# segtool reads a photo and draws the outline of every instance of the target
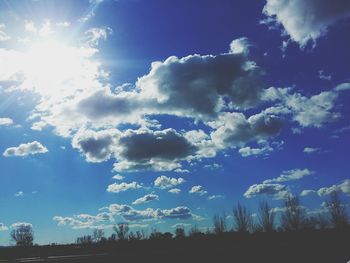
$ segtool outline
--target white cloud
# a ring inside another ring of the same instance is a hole
[[[325,196],[330,194],[334,191],[338,191],[342,192],[347,195],[350,195],[350,179],[347,179],[342,182],[342,183],[335,185],[333,185],[329,187],[324,187],[317,190],[317,194],[320,196]]]
[[[230,113],[227,112],[220,115],[217,120],[208,123],[209,126],[215,129],[210,135],[212,140],[216,147],[224,149],[230,147],[241,147],[250,141],[265,140],[277,135],[281,130],[283,123],[281,119],[273,115],[262,112],[251,116],[247,119],[243,113],[238,113],[234,112]]]
[[[68,225],[72,227],[72,229],[99,229],[112,228],[114,224],[113,225],[114,219],[112,213],[102,212],[95,215],[85,214],[81,214],[75,215],[71,217],[67,217],[57,216],[53,217],[53,221],[57,221],[58,226],[64,226]]]
[[[222,199],[225,197],[222,195],[211,195],[210,197],[209,195],[207,199],[210,200],[218,199]]]
[[[314,171],[312,171],[306,168],[307,169],[296,169],[285,171],[283,171],[279,177],[271,179],[266,180],[262,183],[266,184],[273,183],[277,182],[277,183],[290,181],[295,180],[299,180],[314,173]]]
[[[316,194],[321,197],[329,195],[333,192],[335,191],[344,193],[345,194],[350,196],[350,179],[347,179],[342,182],[338,184],[333,185],[329,187],[323,187],[317,190],[303,190],[300,195],[302,196],[306,196],[312,194]]]
[[[246,37],[241,37],[243,38],[239,38],[232,41],[230,45],[230,53],[235,54],[243,54],[247,55],[249,52],[249,48],[251,45]]]
[[[302,197],[307,196],[308,196],[308,195],[316,193],[316,191],[312,190],[303,190],[300,194],[300,196],[304,196]]]
[[[154,180],[154,185],[162,189],[170,188],[181,184],[185,183],[185,181],[184,179],[180,177],[178,178],[173,178],[169,177],[162,175],[164,176],[161,176],[157,177],[155,181]]]
[[[16,222],[17,223],[13,223],[11,226],[11,228],[16,228],[24,226],[34,227],[33,226],[31,223],[23,222]]]
[[[116,144],[119,132],[113,128],[109,130],[103,130],[95,132],[91,130],[81,130],[77,132],[73,138],[72,143],[72,147],[78,150],[85,155],[87,162],[102,162],[110,159],[114,151],[113,148]]]
[[[3,156],[7,157],[16,156],[25,156],[39,154],[47,153],[48,151],[49,150],[40,143],[36,141],[34,141],[29,143],[23,144],[21,144],[17,147],[13,147],[7,148],[3,154]]]
[[[125,177],[119,174],[117,174],[113,176],[112,179],[119,180],[119,181],[124,179]]]
[[[112,29],[108,27],[100,27],[98,28],[92,28],[88,30],[85,32],[86,42],[89,46],[93,46],[94,47],[99,45],[100,40],[106,40],[108,36],[112,34]]]
[[[265,7],[264,5],[263,13],[267,16],[267,20],[262,22],[274,26],[282,25],[285,33],[287,33],[293,41],[297,42],[301,47],[305,47],[310,40],[315,45],[317,38],[324,36],[327,32],[329,27],[344,18],[350,17],[350,4],[348,1],[340,0],[335,0],[331,1],[327,0],[310,0],[306,1],[302,0],[267,0]]]
[[[287,115],[291,114],[294,121],[298,122],[301,127],[314,127],[319,128],[323,127],[325,123],[331,122],[337,120],[341,116],[340,113],[333,111],[335,105],[335,101],[338,97],[338,93],[335,91],[324,91],[318,94],[309,97],[309,98],[297,92],[293,93],[291,88],[277,88],[271,87],[264,91],[263,100],[270,101],[280,101],[280,105],[266,109],[265,112],[270,113],[274,113],[278,115]]]
[[[180,194],[181,193],[181,189],[177,188],[172,188],[174,189],[171,189],[167,192],[174,194]]]
[[[193,215],[188,207],[182,206],[177,207],[169,209],[163,209],[165,210],[158,209],[148,208],[144,210],[137,210],[132,207],[127,205],[111,204],[108,208],[107,206],[108,211],[114,215],[122,216],[124,220],[131,221],[147,220],[154,219],[187,219],[192,217]]]
[[[5,41],[7,41],[11,39],[11,37],[4,31],[6,28],[7,27],[3,24],[0,24],[0,42]]]
[[[326,73],[322,70],[319,70],[318,74],[319,72],[319,78],[323,80],[328,80],[329,82],[332,78],[332,76],[330,75],[324,74]]]
[[[336,86],[335,90],[337,91],[341,91],[350,90],[350,83],[346,82],[347,83],[342,83]]]
[[[189,191],[190,194],[197,194],[202,196],[203,195],[207,194],[208,192],[205,190],[204,189],[201,185],[195,185],[197,186],[193,186]]]
[[[319,153],[322,152],[322,149],[320,148],[309,147],[305,147],[303,150],[304,153],[309,154]]]
[[[8,229],[8,228],[5,224],[0,222],[0,232],[7,231]]]
[[[262,141],[258,141],[258,144],[259,148],[253,148],[249,146],[244,147],[239,149],[239,153],[242,157],[257,156],[267,156],[274,151],[282,149],[284,142],[285,141],[277,142],[272,142],[270,145],[267,141],[263,140]]]
[[[13,196],[17,197],[21,197],[25,194],[24,193],[23,191],[20,191],[14,194],[16,195]]]
[[[13,124],[13,120],[9,118],[0,118],[0,126],[9,126]]]
[[[282,199],[287,195],[290,193],[288,189],[285,185],[279,184],[274,184],[264,183],[262,184],[257,184],[251,185],[248,189],[244,194],[245,198],[250,198],[255,197],[261,195],[265,195],[273,197],[275,199]]]
[[[107,192],[116,193],[122,192],[133,189],[137,189],[142,188],[142,185],[141,185],[136,182],[126,183],[124,182],[119,184],[115,183],[108,185],[107,190]]]
[[[151,201],[158,200],[159,200],[159,196],[155,194],[148,194],[144,196],[135,200],[135,201],[131,204],[136,205],[147,203]]]

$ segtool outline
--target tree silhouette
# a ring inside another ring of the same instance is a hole
[[[253,226],[253,222],[251,213],[243,206],[238,203],[236,207],[233,210],[234,227],[237,232],[245,233],[249,232],[252,228]]]
[[[175,238],[184,238],[186,236],[185,231],[183,227],[177,227],[175,231]]]
[[[221,234],[227,231],[227,224],[226,215],[224,212],[222,216],[218,215],[214,215],[213,217],[213,221],[214,229],[215,234]]]
[[[15,242],[17,246],[32,246],[33,244],[34,237],[34,233],[31,225],[27,224],[21,224],[18,226],[10,232],[11,239]]]
[[[262,201],[259,206],[259,216],[258,214],[259,228],[264,232],[270,232],[274,231],[275,219],[275,215],[273,211],[271,211],[271,208],[267,202],[268,201]]]
[[[307,220],[305,208],[300,205],[299,197],[295,196],[289,195],[285,198],[284,202],[284,206],[285,210],[282,214],[281,219],[281,224],[282,228],[286,231],[298,231],[304,229],[307,224]]]
[[[341,200],[337,191],[333,191],[330,196],[330,199],[326,202],[326,206],[330,216],[330,221],[333,227],[337,229],[343,229],[349,226],[348,216],[347,213],[345,204],[343,204]]]
[[[104,237],[104,231],[101,229],[94,229],[93,234],[93,241],[96,243],[101,242],[101,241]]]
[[[116,226],[114,226],[114,230],[116,233],[119,240],[123,241],[128,239],[128,237],[129,227],[127,223],[120,223]]]

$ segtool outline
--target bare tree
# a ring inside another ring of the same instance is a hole
[[[192,225],[191,229],[188,231],[188,235],[191,237],[197,236],[201,234],[201,232],[196,224],[194,225]]]
[[[223,233],[227,231],[227,224],[226,215],[224,212],[222,216],[216,214],[213,218],[214,232],[218,235]]]
[[[93,239],[91,235],[85,235],[81,237],[78,237],[76,241],[77,244],[86,245],[91,244],[93,243]]]
[[[252,229],[253,225],[253,223],[252,214],[243,206],[238,203],[236,207],[233,210],[234,228],[237,232],[241,232],[244,233],[248,232]]]
[[[129,227],[127,223],[120,223],[116,226],[114,226],[114,231],[115,231],[117,235],[119,240],[123,241],[128,239],[128,237]]]
[[[177,227],[175,231],[175,238],[184,238],[186,236],[185,231],[183,227]]]
[[[285,209],[281,217],[281,224],[282,228],[286,231],[299,231],[306,227],[307,223],[307,218],[305,208],[300,205],[299,197],[295,196],[289,195],[285,198],[284,203],[284,207]]]
[[[31,225],[29,224],[20,224],[14,229],[10,232],[11,239],[15,242],[17,246],[32,246],[33,244],[34,237],[34,233]]]
[[[266,201],[262,201],[259,206],[259,213],[258,217],[259,227],[263,232],[270,232],[274,231],[275,219],[275,215],[268,203]]]
[[[94,229],[93,234],[93,241],[97,243],[100,242],[101,242],[102,238],[103,240],[104,235],[104,231],[101,229]]]
[[[349,222],[348,215],[346,210],[346,206],[342,202],[337,191],[333,191],[330,196],[330,199],[326,202],[326,206],[329,213],[330,219],[330,221],[333,227],[337,229],[343,229],[349,226]]]

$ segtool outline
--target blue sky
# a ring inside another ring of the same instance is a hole
[[[0,245],[9,245],[9,231],[19,223],[33,225],[36,243],[73,242],[78,235],[91,233],[93,228],[103,228],[108,236],[113,225],[120,222],[128,222],[132,229],[171,231],[179,224],[189,227],[196,224],[203,229],[211,226],[213,214],[225,211],[230,214],[234,205],[239,201],[255,213],[260,200],[268,200],[274,208],[280,208],[283,197],[289,194],[298,195],[309,214],[324,212],[323,203],[331,191],[338,190],[348,202],[350,194],[349,163],[350,104],[349,51],[350,5],[344,0],[329,1],[275,0],[260,1],[253,4],[242,0],[230,1],[96,0],[59,1],[49,0],[0,0],[0,7],[0,186]]]

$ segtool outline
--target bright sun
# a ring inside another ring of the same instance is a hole
[[[23,73],[25,77],[26,86],[29,86],[41,95],[46,97],[59,96],[70,96],[78,87],[79,83],[77,83],[79,79],[86,79],[95,74],[96,66],[89,58],[93,55],[94,51],[89,48],[78,47],[73,47],[51,40],[45,40],[35,43],[34,42],[25,54]]]

